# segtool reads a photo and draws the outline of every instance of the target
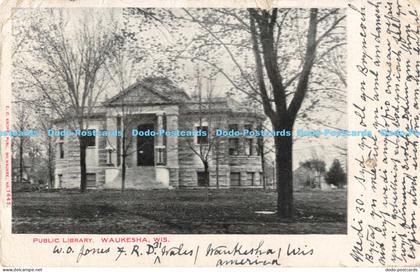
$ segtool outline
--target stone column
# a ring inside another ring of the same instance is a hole
[[[106,142],[105,146],[108,146],[112,148],[111,159],[113,165],[116,166],[117,164],[117,143],[118,137],[113,136],[109,136]],[[114,131],[117,130],[117,117],[111,116],[107,116],[106,119],[106,130],[110,131]],[[107,158],[107,162],[108,160],[108,154],[106,154]]]
[[[160,132],[163,128],[163,112],[157,112],[156,114],[157,120],[156,124],[157,122],[156,132],[158,133],[156,137],[155,148],[155,159],[156,165],[165,165],[165,147],[163,143],[163,135],[160,135]]]
[[[159,133],[163,128],[163,112],[158,112],[156,113],[157,119],[157,132]],[[163,146],[163,136],[162,136],[159,134],[158,133],[156,144],[158,147]]]
[[[117,188],[119,185],[119,181],[118,177],[119,171],[117,164],[117,141],[122,139],[118,136],[109,136],[105,141],[105,149],[106,163],[107,161],[106,167],[103,171],[104,177],[104,184],[100,184],[104,188]],[[118,129],[117,124],[117,117],[111,115],[106,117],[106,130],[111,131],[115,131]],[[108,153],[110,149],[111,151],[110,161],[113,163],[109,165],[109,158],[108,160],[109,153]]]
[[[179,148],[178,141],[178,137],[167,137],[166,146],[167,162],[167,166],[170,172],[170,185],[174,187],[178,187],[179,183],[179,172],[178,149]],[[178,115],[174,114],[166,115],[166,122],[167,130],[170,131],[174,130],[178,130]]]

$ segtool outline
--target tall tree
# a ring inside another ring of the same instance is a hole
[[[200,10],[184,9],[185,16],[177,15],[179,19],[197,24],[202,31],[195,35],[185,51],[181,56],[205,63],[211,68],[219,72],[238,91],[259,102],[274,129],[292,131],[306,98],[309,102],[304,108],[307,112],[319,110],[322,106],[328,106],[328,100],[322,101],[323,94],[335,95],[334,91],[321,86],[315,86],[320,82],[336,83],[329,77],[328,73],[319,63],[335,49],[345,44],[345,33],[343,25],[345,15],[338,9],[328,9],[322,10],[280,9],[264,10],[251,8],[247,10],[232,9]],[[293,217],[293,182],[292,163],[293,137],[274,137],[275,146],[277,190],[278,194],[277,207],[278,215],[282,217]]]
[[[14,131],[18,131],[21,135],[12,138],[12,148],[13,152],[12,165],[14,177],[19,182],[23,182],[32,181],[44,184],[48,180],[48,176],[43,175],[43,168],[45,164],[44,157],[44,146],[39,137],[33,137],[38,135],[37,125],[38,121],[35,112],[32,108],[27,106],[27,104],[21,101],[14,101],[13,106],[13,112],[14,120],[13,125]]]
[[[327,184],[331,184],[341,188],[347,183],[347,176],[345,172],[341,166],[340,162],[338,159],[334,159],[334,160],[331,166],[326,174],[325,179],[327,183]]]
[[[17,148],[19,167],[18,165],[19,172],[17,176],[20,183],[24,182],[25,163],[24,161],[25,153],[28,154],[28,147],[27,145],[30,139],[28,137],[21,136],[16,139],[18,141],[13,141],[13,146],[16,146]],[[16,104],[16,107],[14,111],[15,119],[14,126],[14,130],[22,132],[30,129],[30,117],[29,112],[24,110],[23,104],[19,103],[20,104]]]
[[[117,129],[121,131],[121,136],[117,138],[116,145],[111,147],[116,151],[118,161],[121,161],[121,191],[125,190],[127,163],[127,158],[137,150],[133,146],[134,137],[130,133],[137,121],[133,114],[133,108],[128,100],[124,96],[125,92],[130,89],[130,85],[134,86],[138,83],[133,83],[138,75],[136,73],[137,69],[136,68],[143,59],[141,55],[145,52],[141,52],[128,47],[126,38],[122,36],[120,39],[119,49],[115,51],[113,61],[106,66],[110,77],[118,91],[117,96],[119,98],[118,102],[115,106],[118,111],[118,120]],[[135,52],[136,53],[134,58],[130,55]],[[112,146],[112,142],[108,140],[108,144]],[[139,107],[136,107],[135,111],[139,111]]]
[[[165,47],[165,55],[180,60],[199,62],[207,67],[210,74],[218,74],[231,84],[232,89],[258,102],[275,130],[293,130],[297,119],[308,120],[312,113],[322,110],[341,110],[330,102],[339,96],[342,103],[342,90],[336,87],[338,81],[345,82],[345,78],[334,76],[325,68],[326,58],[334,52],[343,53],[337,49],[346,44],[344,21],[345,17],[341,9],[278,9],[264,10],[263,9],[211,9],[153,10],[153,16],[159,18],[159,22],[170,25],[173,33],[180,33],[169,37],[177,41],[174,45]],[[277,209],[279,217],[293,217],[293,183],[292,179],[293,137],[275,137],[276,169],[277,188],[278,194]],[[131,14],[138,14],[135,9]],[[345,59],[339,56],[339,60]]]
[[[122,22],[119,26],[122,35],[118,35],[118,49],[113,51],[113,58],[107,65],[107,71],[112,82],[117,91],[118,102],[113,104],[119,110],[119,126],[122,133],[121,137],[117,141],[117,145],[112,147],[117,152],[117,156],[121,161],[121,190],[125,191],[125,184],[127,165],[127,158],[137,151],[133,146],[135,137],[132,137],[131,131],[138,122],[133,115],[133,108],[129,100],[125,98],[124,93],[133,86],[134,87],[143,79],[159,75],[163,75],[172,78],[179,78],[180,73],[177,73],[173,68],[177,66],[173,61],[169,66],[167,59],[159,60],[157,56],[161,52],[165,50],[160,40],[156,40],[148,31],[167,27],[163,22],[159,10],[148,8],[126,8],[122,10]],[[133,27],[133,18],[136,19]],[[138,106],[134,111],[139,111]],[[109,140],[107,144],[112,144]]]
[[[112,14],[90,10],[45,9],[39,12],[39,17],[28,17],[29,36],[26,45],[28,50],[19,49],[14,56],[20,76],[19,80],[25,81],[26,86],[34,90],[37,94],[36,98],[48,102],[55,115],[63,120],[72,129],[87,130],[89,125],[89,116],[93,113],[98,100],[109,82],[104,71],[105,64],[111,59],[116,48],[118,31],[115,27]],[[87,138],[79,134],[78,138],[80,161],[80,191],[85,192],[87,183],[86,160]],[[16,14],[16,16],[25,16],[25,11]]]
[[[278,27],[277,32],[282,30],[277,24],[278,10],[264,11],[249,9],[251,37],[253,44],[259,90],[265,114],[268,116],[275,130],[283,130],[292,131],[299,111],[307,92],[312,69],[314,65],[317,52],[317,48],[321,41],[322,37],[328,34],[344,17],[341,17],[332,23],[332,27],[322,34],[318,35],[318,25],[323,16],[320,16],[318,9],[310,9],[309,16],[308,28],[306,36],[306,47],[300,72],[296,74],[297,81],[294,88],[292,96],[289,103],[287,103],[287,89],[289,83],[284,81],[278,60],[278,52],[276,46],[276,36],[275,28]],[[289,217],[293,216],[293,188],[292,155],[293,137],[274,137],[276,153],[277,184],[278,198],[278,212],[280,216]],[[267,91],[265,74],[271,87],[274,100],[273,104]]]
[[[215,101],[213,83],[211,78],[203,80],[200,70],[197,67],[195,75],[197,80],[196,85],[196,90],[193,96],[193,103],[185,105],[190,114],[189,114],[184,125],[186,130],[191,130],[192,128],[202,135],[195,137],[196,141],[191,138],[180,139],[185,141],[186,145],[200,160],[203,166],[203,171],[199,181],[203,182],[198,186],[204,186],[206,189],[206,200],[208,200],[208,188],[210,184],[210,168],[213,163],[216,167],[216,186],[219,186],[218,182],[219,158],[221,152],[219,148],[220,142],[220,137],[215,136],[215,129],[221,124],[221,119],[218,113],[214,109],[214,105]],[[206,82],[205,87],[202,81]],[[185,160],[190,158],[181,158]]]
[[[36,108],[35,111],[38,118],[38,122],[37,126],[41,132],[42,138],[41,137],[42,144],[45,150],[45,155],[44,155],[47,173],[47,182],[49,190],[54,189],[54,182],[55,160],[55,151],[56,153],[55,143],[54,139],[48,135],[47,131],[54,126],[54,121],[51,117],[52,110],[46,108]]]

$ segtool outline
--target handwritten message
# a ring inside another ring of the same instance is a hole
[[[302,258],[306,256],[310,256],[314,254],[314,249],[306,245],[300,246],[289,244],[285,247],[274,248],[266,246],[263,241],[257,241],[251,246],[247,246],[239,242],[229,245],[218,243],[210,243],[206,245],[199,245],[189,246],[182,243],[177,244],[160,242],[148,243],[129,243],[113,245],[97,246],[87,243],[72,245],[56,244],[52,246],[51,254],[56,255],[67,255],[72,257],[75,263],[81,262],[86,258],[97,256],[110,256],[116,262],[136,259],[143,263],[148,260],[155,264],[166,264],[174,259],[178,262],[184,260],[184,264],[197,265],[197,261],[206,261],[205,258],[210,258],[215,266],[219,267],[226,266],[248,266],[252,265],[273,266],[281,266],[282,261],[288,258]]]
[[[389,265],[414,264],[418,254],[416,250],[420,244],[418,238],[418,215],[419,211],[417,191],[419,179],[418,135],[393,135],[382,137],[373,135],[357,139],[353,169],[349,178],[353,189],[349,205],[351,212],[349,234],[353,238],[349,254],[356,262],[378,265]],[[406,1],[391,1],[375,2],[367,1],[365,5],[360,7],[353,7],[360,17],[360,23],[357,30],[361,43],[361,54],[356,65],[360,80],[354,90],[355,95],[351,113],[361,128],[376,130],[418,130],[420,114],[419,107],[420,49],[420,23],[418,11]]]

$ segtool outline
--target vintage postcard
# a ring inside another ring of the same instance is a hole
[[[419,156],[420,2],[415,0],[363,1],[209,1],[83,1],[6,1],[1,2],[0,86],[1,264],[6,267],[93,266],[275,267],[318,266],[395,267],[413,268],[419,265]]]

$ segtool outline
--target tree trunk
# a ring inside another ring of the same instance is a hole
[[[120,120],[120,121],[119,125],[117,120],[117,125],[118,129],[122,129],[122,134],[121,143],[119,146],[119,139],[117,139],[117,159],[118,161],[121,157],[121,189],[122,193],[125,189],[126,175],[127,164],[126,163],[129,152],[132,138],[127,138],[130,132],[128,127],[130,123],[128,117],[129,119],[128,114],[123,106],[121,109],[123,116]]]
[[[275,144],[276,160],[276,179],[278,199],[277,204],[277,210],[278,216],[285,218],[289,218],[293,217],[293,183],[292,154],[292,149],[293,145],[292,136],[288,137],[274,137]],[[285,130],[293,131],[289,128]]]
[[[217,142],[216,145],[216,188],[219,189],[219,142]]]
[[[257,139],[257,145],[258,155],[260,156],[261,162],[261,166],[262,172],[260,176],[260,181],[262,184],[264,191],[266,188],[266,178],[265,156],[264,139],[261,137]],[[262,130],[262,126],[257,129]]]
[[[24,166],[23,155],[23,137],[20,137],[19,142],[19,182],[22,183],[23,181],[23,170]]]
[[[206,190],[205,188],[206,194],[206,201],[210,200],[209,199],[209,194],[208,190],[209,186],[209,163],[206,161],[203,162],[204,166],[204,172],[205,186]]]
[[[82,193],[86,191],[87,183],[87,178],[86,159],[86,151],[87,147],[83,138],[84,137],[80,137],[79,140],[80,164],[80,169],[81,177],[80,190]]]
[[[121,191],[124,191],[125,190],[125,186],[126,170],[126,156],[127,155],[123,154],[122,159],[122,163],[121,167],[122,165],[121,181]]]
[[[53,171],[53,160],[52,156],[53,156],[52,148],[51,137],[48,137],[47,142],[48,140],[48,171],[49,175],[48,180],[48,186],[49,190],[53,189],[54,172]]]

